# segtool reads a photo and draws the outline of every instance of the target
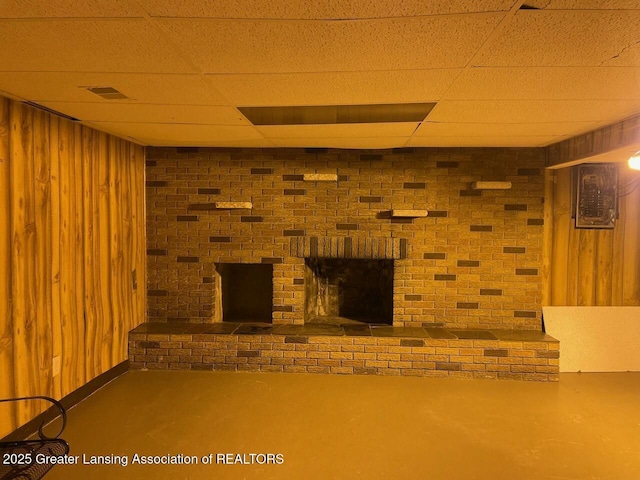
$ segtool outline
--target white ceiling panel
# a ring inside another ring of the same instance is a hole
[[[227,102],[207,80],[198,75],[164,74],[133,74],[58,72],[0,72],[0,91],[8,92],[15,96],[37,102],[46,101],[102,103],[106,101],[83,87],[94,86],[111,86],[131,98],[119,101],[129,103],[177,105],[223,105]]]
[[[312,2],[305,0],[207,0],[196,2],[177,0],[0,0],[0,93],[45,105],[99,128],[152,145],[337,147],[342,148],[382,148],[408,146],[542,146],[640,113],[640,0],[526,0],[525,4],[538,8],[507,13],[522,2],[511,0],[349,0]],[[380,104],[438,102],[424,123],[375,124],[315,125],[254,127],[237,111],[236,106],[299,106]],[[130,98],[110,102],[85,90],[89,87],[113,87]]]
[[[454,68],[464,66],[505,14],[474,14],[461,16],[429,17],[348,22],[233,21],[199,19],[177,20],[158,20],[163,28],[200,69],[207,73],[289,73],[441,68]]]
[[[546,10],[559,9],[584,10],[640,10],[640,3],[636,0],[534,0],[526,2],[532,5],[537,6]]]
[[[75,17],[140,17],[143,12],[133,1],[127,0],[17,0],[11,1],[3,0],[0,4],[0,18],[46,18]]]
[[[246,142],[253,142],[252,146],[259,145],[271,146],[270,142],[266,140],[251,126],[229,126],[199,125],[144,123],[110,122],[86,122],[92,126],[125,137],[131,137],[149,145],[175,146],[185,144],[207,146],[213,145],[224,146],[241,146]]]
[[[207,75],[211,82],[232,103],[239,106],[303,105],[331,105],[354,104],[430,102],[439,100],[462,70],[459,69],[436,69],[430,70],[312,73],[291,74]]]
[[[229,18],[236,19],[243,18],[266,19],[356,19],[415,16],[483,12],[508,11],[514,4],[513,0],[394,0],[358,0],[322,1],[315,2],[306,0],[237,0],[190,2],[182,0],[137,0],[150,16],[169,17],[190,17]]]
[[[458,123],[494,123],[499,124],[522,123],[555,123],[578,122],[595,122],[600,124],[618,119],[622,119],[640,110],[640,100],[507,100],[465,101],[443,100],[436,105],[428,117],[428,121],[443,123],[449,122]]]
[[[0,71],[68,71],[133,72],[164,72],[181,73],[192,72],[192,68],[179,56],[173,50],[157,29],[145,21],[136,19],[104,20],[84,19],[86,20],[50,20],[18,21],[0,20]]]
[[[119,100],[105,101],[101,103],[42,102],[42,105],[84,121],[90,121],[117,122],[125,120],[129,123],[166,123],[189,124],[218,125],[251,125],[237,109],[227,106],[162,105],[143,105],[127,103],[123,103]]]
[[[502,136],[509,137],[552,136],[559,136],[574,135],[585,132],[597,127],[597,123],[589,122],[557,123],[531,123],[509,124],[460,123],[441,123],[423,122],[413,135],[417,137],[424,136],[440,137],[451,136],[455,137],[466,136],[481,137],[479,136],[494,137]]]
[[[378,137],[407,137],[411,136],[420,123],[403,122],[395,123],[355,124],[325,125],[298,125],[276,126],[260,126],[256,128],[261,134],[268,138],[315,138]]]
[[[413,137],[407,142],[406,147],[493,147],[497,146],[508,147],[540,147],[564,140],[569,137],[559,136],[537,136],[515,137],[507,137],[500,135],[495,136],[483,136],[473,137],[473,136]]]
[[[519,10],[502,34],[495,39],[489,48],[485,48],[473,61],[473,66],[640,66],[640,43],[638,43],[638,34],[640,27],[640,11],[569,11]]]
[[[555,100],[568,99],[588,99],[605,100],[640,99],[640,67],[532,67],[530,68],[471,68],[464,71],[447,92],[445,99],[454,100],[545,99]]]
[[[282,138],[269,138],[270,142],[275,146],[282,147],[335,148],[358,149],[378,148],[382,149],[403,147],[409,139],[409,137],[361,137],[311,138],[294,138],[284,137]]]

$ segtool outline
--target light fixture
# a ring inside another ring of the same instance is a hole
[[[640,170],[640,150],[635,153],[629,158],[628,164],[630,168],[636,170]]]

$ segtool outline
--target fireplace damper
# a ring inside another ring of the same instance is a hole
[[[222,307],[222,312],[217,311],[216,317],[224,321],[236,321],[271,322],[273,306],[273,264],[250,264],[228,263],[216,265],[217,278],[215,309]]]
[[[305,323],[332,323],[341,324],[360,323],[393,325],[393,260],[381,259],[305,258]]]

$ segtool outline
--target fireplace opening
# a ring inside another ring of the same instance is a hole
[[[393,260],[368,259],[305,258],[305,323],[357,324],[362,323],[392,325],[393,319]]]
[[[223,321],[246,322],[271,322],[273,307],[273,264],[250,264],[228,263],[216,265],[217,278],[216,297],[216,308],[223,307],[217,313],[217,317]]]

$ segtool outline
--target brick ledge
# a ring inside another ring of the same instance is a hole
[[[251,328],[244,328],[248,333],[217,333],[205,330],[219,324],[201,325],[144,324],[129,333],[129,350],[130,368],[156,370],[203,370],[395,375],[435,377],[506,379],[540,381],[559,381],[559,341],[541,332],[523,331],[491,331],[497,339],[459,338],[434,338],[429,335],[413,336],[397,333],[401,336],[304,334],[253,333]],[[261,327],[254,324],[235,324],[224,327],[234,332],[242,327]]]

